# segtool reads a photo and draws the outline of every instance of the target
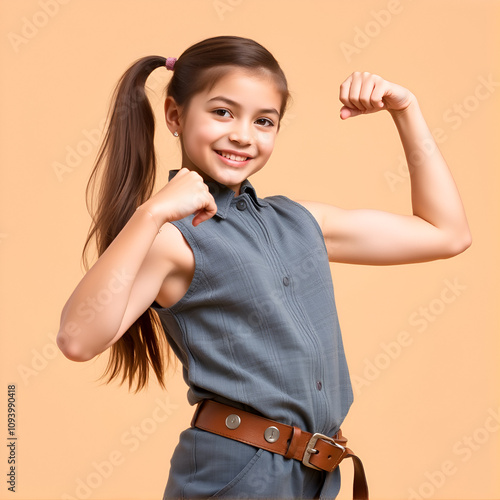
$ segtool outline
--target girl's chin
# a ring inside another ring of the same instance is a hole
[[[247,169],[243,170],[231,169],[215,169],[210,172],[206,173],[205,176],[222,184],[228,185],[231,184],[238,184],[245,180],[249,174]]]
[[[239,188],[241,184],[245,179],[247,177],[244,177],[240,175],[241,176],[217,176],[217,177],[212,180],[214,180],[219,183],[226,186],[234,191],[239,191]]]

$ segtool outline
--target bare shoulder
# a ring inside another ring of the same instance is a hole
[[[155,301],[163,307],[169,307],[179,301],[188,289],[194,274],[195,266],[195,262],[194,255],[189,245],[179,229],[174,225],[170,223],[165,223],[162,227],[151,248],[150,263],[157,268],[160,273],[164,278]]]
[[[340,217],[344,210],[338,207],[328,204],[314,201],[294,200],[305,208],[311,213],[318,223],[324,233],[325,227],[325,220]]]
[[[174,224],[167,222],[162,226],[161,231],[157,236],[151,248],[152,258],[164,261],[174,273],[177,268],[191,267],[194,260],[193,254],[189,245],[179,229]]]

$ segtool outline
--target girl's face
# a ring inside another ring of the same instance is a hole
[[[235,69],[221,78],[211,90],[203,91],[192,98],[187,111],[179,120],[183,155],[182,166],[196,171],[207,180],[214,180],[227,186],[238,195],[242,181],[262,168],[268,160],[273,150],[278,129],[279,113],[282,98],[271,78],[262,74],[252,74],[242,69]]]

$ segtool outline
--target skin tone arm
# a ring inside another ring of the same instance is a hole
[[[215,202],[201,176],[182,168],[175,177],[136,211],[106,250],[81,280],[64,306],[61,316],[60,328],[56,340],[58,346],[66,357],[74,361],[87,361],[105,350],[121,337],[156,298],[163,284],[167,282],[173,296],[184,294],[186,274],[183,270],[192,268],[191,254],[185,251],[187,245],[177,228],[165,222],[177,220],[194,213],[193,226],[215,215],[217,208]],[[99,293],[106,297],[106,307],[99,305]],[[158,227],[164,226],[161,231],[158,235]]]
[[[344,210],[328,204],[311,202],[301,202],[314,216],[322,229],[330,261],[346,263],[380,265],[414,263],[451,257],[463,251],[471,245],[471,237],[464,209],[453,178],[424,119],[415,96],[405,88],[369,73],[354,73],[340,86],[340,101],[344,104],[339,115],[343,120],[360,115],[385,110],[389,111],[398,130],[406,156],[411,182],[411,198],[413,215],[399,215],[381,211],[364,209]]]

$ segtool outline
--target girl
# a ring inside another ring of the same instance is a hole
[[[274,57],[260,44],[245,38],[222,36],[201,41],[186,50],[178,59],[152,56],[139,59],[124,73],[115,91],[109,125],[88,186],[101,173],[99,204],[83,252],[95,236],[99,257],[75,289],[63,309],[57,344],[69,360],[87,361],[111,347],[111,354],[105,374],[137,382],[137,391],[147,385],[149,364],[162,386],[165,361],[162,350],[164,337],[181,361],[190,404],[199,404],[190,428],[182,433],[172,461],[164,498],[335,498],[340,488],[339,461],[352,454],[338,430],[352,403],[352,393],[335,306],[329,263],[400,264],[452,257],[471,245],[469,229],[457,188],[422,116],[415,96],[409,90],[369,73],[353,73],[340,85],[341,119],[387,109],[395,121],[406,154],[411,178],[413,215],[405,216],[370,210],[346,210],[316,202],[295,202],[281,195],[260,199],[248,178],[264,166],[271,154],[289,98],[286,78]],[[167,128],[181,142],[182,168],[171,172],[168,184],[152,196],[155,178],[154,117],[143,88],[148,75],[156,68],[165,66],[174,72],[166,90],[165,113]],[[368,497],[360,461],[355,457],[355,497]],[[98,304],[102,293],[113,298],[105,308]]]

